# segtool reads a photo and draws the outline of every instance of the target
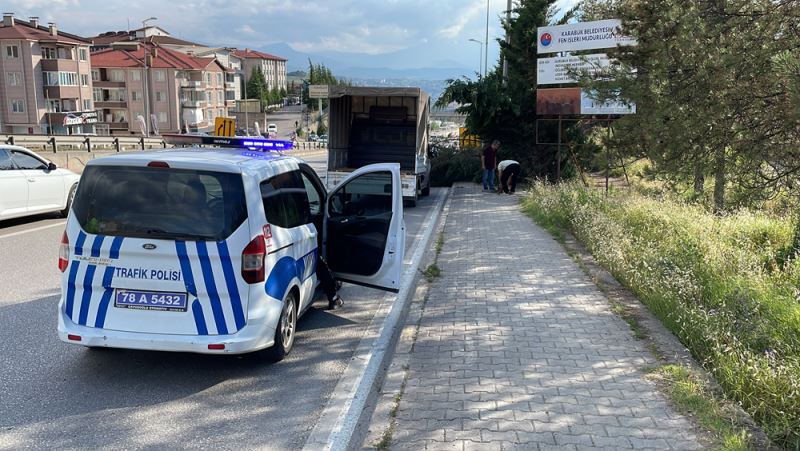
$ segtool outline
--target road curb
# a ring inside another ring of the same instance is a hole
[[[365,413],[370,402],[374,401],[391,357],[402,325],[401,321],[408,310],[415,282],[419,276],[418,267],[428,249],[435,227],[431,226],[424,230],[410,259],[410,263],[404,272],[403,283],[397,295],[386,295],[366,331],[314,428],[309,435],[303,448],[308,451],[327,450],[343,451],[350,448],[357,429]],[[423,225],[432,221],[439,222],[446,199],[449,199],[449,190],[439,195],[435,205],[424,220]]]
[[[433,282],[425,282],[418,286],[413,298],[400,335],[396,343],[383,383],[377,387],[377,398],[372,408],[366,409],[365,413],[372,412],[371,416],[362,426],[358,440],[353,440],[350,449],[371,450],[377,449],[377,444],[384,440],[385,434],[393,429],[393,412],[402,395],[415,340],[419,326],[424,310],[426,298]],[[434,233],[438,238],[445,230],[455,187],[450,189]],[[438,259],[435,249],[427,249],[426,256],[420,266],[433,263]]]

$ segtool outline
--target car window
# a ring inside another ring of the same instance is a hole
[[[47,167],[46,163],[24,152],[12,150],[11,152],[14,163],[21,169],[26,169],[30,170],[37,169],[42,169]]]
[[[261,183],[260,188],[267,222],[278,227],[291,228],[312,222],[309,207],[309,199],[299,171],[292,171],[275,176],[268,180]]]
[[[168,168],[129,167],[113,166],[89,166],[84,170],[74,203],[73,209],[80,224],[87,232],[116,236],[144,237],[162,239],[203,240],[225,240],[247,219],[247,212],[242,177],[238,174]]]
[[[321,194],[317,187],[310,179],[306,174],[302,173],[302,180],[306,191],[308,196],[309,207],[311,215],[317,215],[321,213]]]
[[[349,181],[332,195],[329,201],[329,210],[331,218],[346,216],[374,216],[392,212],[392,176],[390,172],[376,172],[361,175]]]
[[[0,149],[0,170],[12,170],[16,168],[13,163],[10,155],[4,150]]]

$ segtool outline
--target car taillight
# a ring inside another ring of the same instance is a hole
[[[253,284],[265,281],[265,272],[264,261],[266,253],[266,248],[263,235],[259,235],[247,245],[242,254],[242,277],[248,284]]]
[[[68,266],[69,260],[69,243],[68,236],[65,230],[62,237],[59,250],[58,267],[61,273],[65,272]]]

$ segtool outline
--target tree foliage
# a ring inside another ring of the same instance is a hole
[[[466,127],[486,141],[498,139],[502,142],[501,156],[519,160],[528,171],[538,175],[554,174],[555,148],[536,145],[536,88],[537,82],[536,51],[537,27],[547,25],[554,0],[521,0],[513,10],[511,20],[502,22],[511,41],[498,40],[501,50],[501,60],[508,61],[508,79],[504,80],[502,74],[502,64],[498,64],[491,72],[477,80],[466,79],[450,80],[436,105],[443,106],[455,101],[459,106],[457,111],[467,115]]]
[[[660,176],[677,183],[693,181],[695,189],[702,191],[705,177],[714,176],[714,206],[718,211],[730,205],[725,194],[735,194],[734,203],[749,203],[768,197],[789,187],[800,171],[800,125],[797,51],[800,47],[800,2],[767,0],[584,0],[581,18],[589,20],[617,17],[623,19],[624,31],[637,39],[638,46],[620,48],[610,52],[620,63],[593,79],[584,75],[582,82],[595,90],[601,99],[614,98],[637,105],[637,114],[622,118],[615,125],[614,138],[607,143],[628,155],[650,158]]]

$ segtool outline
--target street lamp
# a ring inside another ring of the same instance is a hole
[[[478,69],[479,76],[482,76],[481,71],[483,63],[483,42],[479,40],[475,39],[469,39],[470,42],[474,42],[479,44],[479,62]]]
[[[146,136],[150,137],[150,123],[149,100],[150,102],[149,93],[148,59],[148,53],[149,51],[146,45],[143,48],[144,72],[144,96],[145,118],[145,132]],[[147,22],[157,20],[156,16],[142,20],[142,33],[146,35]]]
[[[487,0],[486,28],[485,33],[485,47],[484,52],[485,50],[484,69],[484,75],[488,75],[488,48],[489,24],[490,4],[490,0]]]

